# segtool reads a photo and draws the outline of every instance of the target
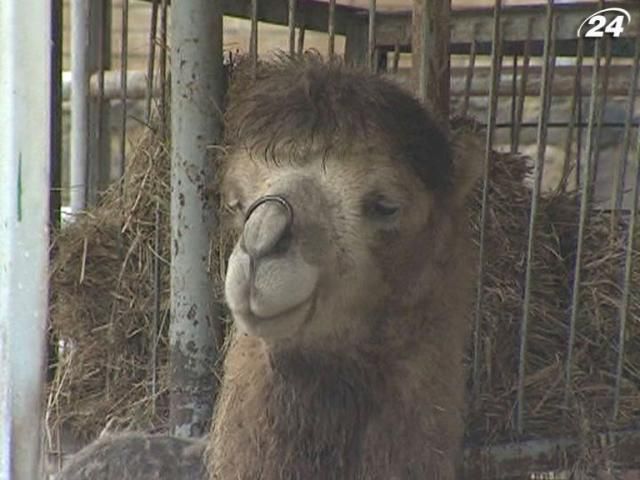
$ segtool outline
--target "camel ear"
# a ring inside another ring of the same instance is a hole
[[[451,150],[454,169],[452,200],[456,206],[463,205],[477,184],[482,175],[482,170],[484,158],[484,145],[481,138],[477,134],[468,131],[452,134],[452,146]]]

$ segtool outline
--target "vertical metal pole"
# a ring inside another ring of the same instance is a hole
[[[605,36],[604,40],[605,44],[605,63],[603,71],[601,92],[599,98],[599,105],[597,109],[597,119],[595,135],[595,140],[593,146],[593,151],[594,161],[592,175],[592,188],[595,188],[595,185],[598,175],[600,152],[600,143],[604,119],[604,114],[607,102],[609,81],[609,76],[612,59],[612,36]]]
[[[519,354],[517,393],[517,413],[516,426],[518,435],[524,432],[524,393],[528,327],[531,311],[531,297],[535,234],[538,205],[540,194],[547,138],[547,123],[550,104],[552,81],[552,64],[555,60],[552,54],[552,45],[555,33],[554,22],[553,0],[548,0],[547,4],[545,37],[542,70],[542,80],[540,94],[542,107],[537,129],[537,153],[534,168],[534,181],[530,213],[525,276],[523,307],[523,315],[521,324]]]
[[[377,65],[375,60],[376,40],[376,0],[369,0],[368,19],[368,37],[367,60],[367,64],[370,71],[375,73]]]
[[[434,110],[441,118],[445,127],[448,127],[449,113],[450,85],[450,61],[449,54],[450,32],[450,0],[414,0],[414,12],[416,16],[412,41],[414,50],[417,46],[418,55],[414,56],[415,65],[419,65],[418,78],[418,89],[419,97],[424,101],[428,101],[433,106]],[[418,31],[414,30],[418,26]]]
[[[592,75],[591,91],[585,155],[586,163],[584,170],[581,174],[582,178],[581,187],[579,221],[575,268],[572,289],[572,299],[565,373],[564,407],[568,407],[570,398],[572,377],[573,351],[575,340],[575,334],[577,319],[579,314],[580,294],[580,287],[582,268],[582,253],[591,197],[591,185],[593,178],[592,171],[593,167],[594,129],[596,121],[600,75],[601,40],[596,38],[594,49],[594,61]]]
[[[517,84],[518,62],[518,55],[514,53],[513,57],[512,72],[512,80],[511,91],[512,95],[511,97],[510,120],[511,124],[510,133],[511,137],[510,142],[510,151],[512,154],[516,152],[516,142],[515,138],[516,128],[517,95]]]
[[[304,45],[306,29],[306,28],[303,22],[298,31],[297,51],[298,55],[300,55],[304,53]]]
[[[492,41],[491,68],[490,72],[491,80],[489,92],[489,103],[484,161],[483,166],[483,181],[480,228],[478,281],[477,286],[473,338],[473,356],[472,377],[474,397],[478,392],[479,384],[480,328],[482,317],[482,307],[484,280],[485,250],[488,204],[488,198],[490,165],[494,139],[496,120],[498,94],[500,77],[501,39],[501,16],[502,0],[495,0]]]
[[[328,57],[331,58],[335,55],[335,16],[336,0],[329,0],[329,5],[328,28]]]
[[[70,8],[71,20],[71,72],[72,76],[70,102],[71,117],[70,154],[70,206],[73,213],[83,210],[87,204],[88,163],[89,153],[88,145],[89,103],[89,77],[88,58],[89,36],[89,3],[85,0],[71,0]]]
[[[297,0],[289,0],[288,5],[288,18],[289,40],[289,54],[294,56],[295,50],[295,30],[296,12],[296,8]]]
[[[167,30],[168,20],[168,0],[161,0],[160,31],[160,50],[159,67],[160,89],[160,112],[161,134],[162,138],[165,139],[167,132],[167,110],[166,106],[168,100],[166,87],[167,79],[167,53],[168,47],[167,40],[168,34]]]
[[[397,74],[399,66],[400,56],[400,46],[398,42],[396,42],[394,46],[392,61],[392,68],[391,70],[393,74]]]
[[[526,91],[528,79],[531,53],[531,45],[533,33],[533,18],[530,18],[528,23],[527,36],[524,46],[522,73],[520,79],[520,83],[518,100],[516,114],[515,131],[513,135],[514,139],[514,142],[511,150],[517,152],[519,148],[520,135],[524,112],[524,105],[526,97]]]
[[[470,93],[474,75],[475,69],[476,58],[477,42],[474,40],[472,40],[470,46],[469,60],[466,71],[464,93],[462,111],[462,115],[465,116],[468,114],[469,103],[470,99]],[[477,24],[474,28],[474,38],[476,37],[475,33],[477,30]]]
[[[51,130],[50,173],[51,180],[50,193],[50,225],[57,230],[60,224],[62,163],[62,64],[63,42],[63,9],[62,0],[51,0],[51,59],[51,121],[50,126]]]
[[[170,391],[170,425],[174,434],[184,437],[203,435],[211,417],[215,388],[215,377],[212,370],[218,355],[218,315],[207,265],[210,255],[210,236],[216,226],[216,205],[205,193],[213,178],[213,157],[217,152],[214,145],[220,145],[222,127],[223,63],[222,24],[223,0],[192,0],[192,2],[172,2],[171,35],[172,46],[171,63],[171,260]]]
[[[152,103],[155,66],[156,39],[157,31],[157,24],[159,4],[159,0],[152,0],[152,12],[150,22],[149,45],[147,71],[147,88],[145,100],[145,121],[149,124],[151,120]]]
[[[98,91],[95,97],[90,98],[89,123],[89,146],[88,150],[89,162],[87,193],[88,204],[96,203],[98,192],[106,190],[111,180],[111,153],[110,112],[110,101],[105,99],[105,70],[109,69],[111,62],[111,0],[93,0],[90,4],[89,16],[90,26],[89,51],[88,66],[90,72],[97,72],[98,86]]]
[[[153,285],[153,314],[151,326],[150,353],[151,352],[149,364],[151,375],[152,414],[156,414],[157,384],[157,343],[158,329],[160,324],[161,302],[161,278],[160,253],[161,246],[160,237],[160,200],[157,199],[155,205],[154,242],[154,252],[152,279]],[[152,0],[152,11],[150,23],[149,44],[149,56],[147,70],[147,89],[145,101],[145,119],[147,125],[151,125],[152,104],[155,67],[155,55],[159,4],[159,0]]]
[[[120,57],[121,57],[120,86],[121,115],[120,124],[120,161],[119,165],[118,178],[123,177],[126,166],[126,136],[127,114],[127,81],[128,59],[128,34],[129,0],[122,0],[121,48]]]
[[[569,174],[571,166],[571,155],[573,140],[573,134],[577,119],[577,107],[579,92],[582,87],[581,82],[581,75],[584,52],[584,41],[581,36],[577,42],[576,71],[575,70],[574,89],[571,98],[569,112],[570,117],[568,127],[566,139],[565,138],[564,154],[563,173],[561,183],[558,188],[562,191],[566,189]]]
[[[0,196],[0,477],[4,479],[27,480],[41,478],[42,398],[45,367],[45,345],[47,326],[49,235],[49,170],[51,106],[51,12],[52,2],[48,0],[3,0],[0,4]]]
[[[251,0],[251,21],[250,40],[249,51],[252,70],[253,74],[255,75],[257,67],[258,47],[258,0]]]

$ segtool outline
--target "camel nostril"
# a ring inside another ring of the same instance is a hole
[[[290,244],[291,234],[291,228],[293,221],[293,209],[289,202],[283,197],[278,195],[269,195],[260,198],[249,207],[246,216],[242,239],[242,246],[249,255],[255,259],[269,254],[285,252]]]

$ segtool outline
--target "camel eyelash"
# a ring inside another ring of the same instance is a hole
[[[363,211],[366,216],[371,218],[387,220],[395,217],[400,208],[398,204],[389,200],[385,197],[379,194],[375,194],[365,197],[363,204]]]

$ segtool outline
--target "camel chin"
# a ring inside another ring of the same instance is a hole
[[[225,292],[228,304],[238,327],[241,332],[271,341],[283,339],[293,336],[303,328],[306,323],[312,321],[319,276],[319,268],[308,263],[299,255],[291,253],[279,258],[266,258],[254,260],[238,245],[229,259],[225,284]]]

